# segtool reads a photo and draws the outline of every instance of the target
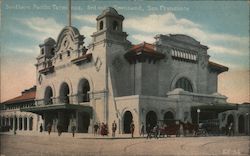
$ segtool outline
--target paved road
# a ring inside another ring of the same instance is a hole
[[[155,155],[175,155],[195,155],[199,156],[206,155],[250,155],[249,150],[249,137],[194,137],[168,138],[152,139],[148,140],[143,138],[131,139],[93,139],[89,138],[87,139],[79,138],[61,137],[43,136],[1,135],[1,156],[93,156],[97,155],[102,156],[122,155],[126,156],[135,155],[144,155],[148,156]]]

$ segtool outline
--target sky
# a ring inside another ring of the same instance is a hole
[[[128,33],[128,40],[135,44],[145,41],[150,43],[154,43],[154,36],[158,34],[185,34],[194,38],[209,47],[208,53],[211,61],[224,65],[229,67],[229,71],[219,75],[218,80],[218,92],[228,97],[228,102],[237,103],[249,102],[249,37],[249,2],[245,1],[167,1],[161,0],[157,1],[147,0],[105,1],[89,0],[72,0],[72,25],[78,28],[81,34],[85,36],[85,45],[91,43],[91,34],[96,31],[96,17],[107,7],[113,7],[121,14],[125,17],[123,24],[124,31]],[[0,34],[1,66],[1,102],[17,96],[24,90],[36,84],[35,62],[39,52],[39,44],[43,43],[44,39],[51,37],[56,40],[58,35],[64,26],[68,25],[68,0],[2,0],[1,2],[1,16],[0,20],[1,24]]]

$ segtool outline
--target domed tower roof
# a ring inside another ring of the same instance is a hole
[[[123,20],[125,18],[117,12],[117,10],[111,7],[109,7],[104,10],[103,11],[101,14],[102,15],[100,15],[95,19],[98,20],[106,16],[110,16],[119,18]]]
[[[53,45],[56,43],[54,39],[50,37],[44,40],[44,44],[45,44],[48,45],[46,44]]]

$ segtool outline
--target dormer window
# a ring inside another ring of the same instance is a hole
[[[104,29],[103,28],[103,21],[101,21],[99,27],[100,30]]]
[[[118,30],[118,22],[117,21],[113,21],[113,30]]]
[[[62,58],[62,54],[59,54],[60,61]]]
[[[70,51],[67,51],[67,55],[69,58],[70,55]]]

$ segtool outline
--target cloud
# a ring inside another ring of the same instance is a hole
[[[85,43],[88,44],[91,42],[91,38],[90,37],[93,33],[94,31],[95,33],[96,29],[97,28],[88,26],[84,26],[79,29],[80,33],[84,35],[86,38],[85,39]]]
[[[248,53],[248,49],[249,39],[248,37],[244,37],[228,34],[224,34],[220,33],[220,34],[207,31],[199,24],[183,18],[179,19],[172,13],[170,12],[165,14],[159,15],[154,14],[144,17],[135,17],[129,18],[124,21],[125,22],[124,27],[129,30],[133,30],[144,34],[142,35],[132,35],[133,39],[140,41],[145,40],[149,40],[150,35],[153,38],[157,34],[169,34],[173,33],[178,34],[185,34],[195,38],[203,44],[208,45],[213,53],[224,53],[233,55],[237,55],[241,56]],[[228,45],[227,49],[224,45]],[[231,45],[235,46],[233,49]]]
[[[243,53],[240,51],[236,49],[229,48],[222,46],[211,45],[210,50],[217,53],[226,54],[235,55],[242,56],[247,55],[247,53]]]
[[[153,37],[150,35],[145,35],[137,34],[133,34],[135,35],[131,35],[131,37],[138,41],[143,42],[143,41],[151,43],[155,41]]]
[[[15,52],[20,53],[24,54],[22,53],[33,54],[37,54],[38,51],[39,53],[39,47],[37,46],[30,46],[24,47],[26,46],[18,47],[19,46],[12,47],[8,47],[10,46],[6,47],[6,51]]]
[[[47,38],[50,37],[56,39],[58,35],[63,27],[63,25],[59,23],[54,19],[52,18],[34,17],[33,18],[23,19],[22,20],[16,19],[19,22],[27,28],[25,29],[14,29],[14,32],[18,33],[22,35],[30,37],[37,40],[42,41]]]
[[[92,24],[96,24],[96,20],[95,20],[97,16],[98,15],[76,15],[72,16],[73,19],[83,22],[84,21]]]

